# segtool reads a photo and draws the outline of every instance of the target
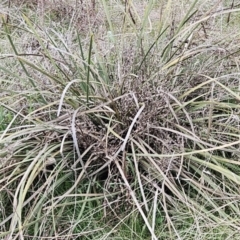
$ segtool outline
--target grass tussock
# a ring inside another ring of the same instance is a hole
[[[6,239],[239,239],[239,171],[240,142],[239,135],[239,35],[237,29],[240,7],[228,0],[223,4],[218,1],[181,1],[177,3],[170,1],[117,2],[107,1],[25,1],[6,1],[1,3],[0,60],[0,167],[0,237]]]

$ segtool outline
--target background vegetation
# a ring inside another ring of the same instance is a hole
[[[32,1],[28,0],[4,1],[0,3],[1,26],[0,35],[0,239],[199,239],[239,239],[240,225],[239,209],[240,161],[240,120],[239,115],[240,89],[239,52],[240,48],[239,19],[240,4],[235,1],[201,0],[159,1],[81,0],[77,1],[51,0]]]

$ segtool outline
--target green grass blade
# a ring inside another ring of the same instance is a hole
[[[91,61],[92,48],[93,42],[93,35],[91,35],[90,42],[88,57],[88,61],[87,72],[87,87],[86,95],[87,105],[89,102],[89,95],[90,81],[90,77]]]

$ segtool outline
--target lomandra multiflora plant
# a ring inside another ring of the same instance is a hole
[[[112,238],[135,239],[238,239],[239,227],[239,129],[239,73],[238,64],[239,38],[236,30],[239,8],[233,4],[221,5],[218,1],[193,1],[195,2],[149,1],[141,4],[130,1],[114,4],[110,1],[80,1],[58,2],[61,9],[48,0],[43,6],[23,1],[19,4],[1,3],[9,18],[3,19],[1,37],[1,98],[0,119],[1,127],[0,144],[1,230],[0,237],[8,239],[108,239]],[[81,28],[82,20],[85,28]]]

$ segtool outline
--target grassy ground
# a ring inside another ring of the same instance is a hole
[[[39,1],[21,0],[13,1],[9,0],[0,2],[1,29],[0,35],[0,239],[198,239],[239,239],[240,186],[240,120],[239,115],[240,89],[239,52],[240,46],[239,23],[239,4],[233,1],[202,0],[188,1],[132,1],[104,0],[80,1],[46,0]]]

